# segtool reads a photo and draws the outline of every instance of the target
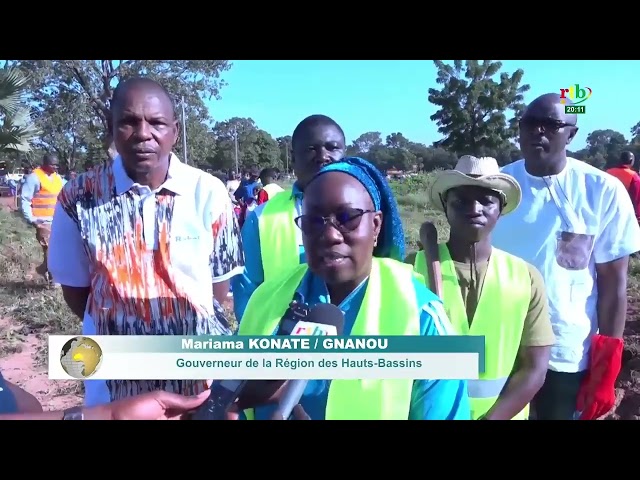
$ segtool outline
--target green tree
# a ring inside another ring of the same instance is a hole
[[[235,169],[235,135],[237,135],[238,159],[238,168],[243,169],[253,167],[264,168],[269,167],[283,168],[281,161],[281,149],[276,140],[267,132],[258,128],[253,119],[247,118],[234,117],[226,121],[217,123],[213,130],[216,140],[216,153],[212,164],[213,168],[220,170]]]
[[[216,139],[211,127],[209,127],[208,122],[203,121],[196,117],[191,117],[187,116],[186,121],[187,153],[186,159],[189,164],[204,168],[211,168],[216,154]],[[182,136],[186,134],[181,129],[179,137],[174,150],[179,157],[184,161],[185,157]]]
[[[204,121],[208,119],[208,113],[204,99],[219,98],[219,91],[226,84],[219,77],[232,66],[227,60],[173,60],[169,61],[151,60],[25,60],[11,62],[30,74],[34,80],[31,91],[31,101],[45,111],[60,103],[60,95],[74,95],[77,102],[82,102],[88,105],[87,122],[101,127],[99,132],[100,140],[105,151],[113,158],[115,154],[108,126],[108,120],[110,116],[109,104],[115,87],[119,81],[125,78],[138,75],[145,75],[155,79],[162,83],[176,100],[184,96],[186,113],[189,117]]]
[[[517,132],[517,122],[524,108],[523,94],[530,89],[529,85],[520,85],[524,74],[520,68],[510,75],[505,72],[500,73],[498,82],[494,78],[500,71],[502,63],[498,61],[457,60],[451,65],[439,60],[434,60],[437,70],[437,83],[442,85],[441,89],[429,88],[428,101],[440,108],[430,118],[439,125],[438,131],[445,137],[433,145],[460,154],[484,155],[487,150],[507,148],[510,139],[516,138]],[[509,121],[504,113],[510,110],[514,113]]]
[[[630,131],[632,136],[632,138],[631,143],[636,144],[640,144],[640,122],[639,122],[633,126]]]
[[[347,147],[347,155],[352,156],[362,156],[367,157],[367,153],[374,147],[379,147],[383,145],[382,135],[381,132],[367,132],[362,134]]]
[[[598,129],[590,133],[587,137],[587,148],[591,156],[594,156],[600,154],[605,158],[607,162],[615,162],[619,157],[622,152],[629,144],[622,133],[609,129]]]
[[[289,135],[285,136],[276,138],[280,151],[280,162],[284,167],[284,171],[289,172],[292,168],[292,137]]]
[[[402,133],[398,132],[390,134],[386,138],[386,146],[389,152],[391,162],[386,168],[397,169],[405,171],[415,169],[417,160],[416,155],[410,150],[411,143]]]
[[[80,164],[86,160],[89,152],[94,153],[101,148],[101,126],[95,122],[90,108],[87,102],[79,101],[75,92],[63,89],[56,93],[56,103],[50,102],[41,102],[34,105],[36,123],[41,133],[37,141],[38,146],[42,149],[56,154],[63,166],[69,169],[77,169]],[[104,153],[101,160],[106,159]]]
[[[431,148],[423,153],[423,169],[427,172],[439,169],[453,169],[457,161],[457,157],[454,153],[442,148]]]
[[[19,70],[5,64],[0,70],[0,151],[4,153],[10,152],[30,154],[33,149],[32,145],[39,133],[33,122],[30,111],[24,100],[25,91],[29,84],[30,78]]]
[[[587,135],[587,147],[577,152],[571,152],[572,156],[598,168],[603,169],[617,161],[622,151],[629,149],[633,150],[630,146],[622,133],[609,129],[597,129]]]

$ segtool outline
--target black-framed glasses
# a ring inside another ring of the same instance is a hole
[[[550,118],[542,118],[527,117],[520,119],[519,124],[520,129],[530,131],[541,129],[543,133],[549,132],[554,133],[558,132],[561,128],[568,127],[574,127],[577,125]]]
[[[367,210],[356,208],[351,208],[326,216],[308,214],[302,215],[294,219],[295,224],[306,234],[318,234],[323,232],[326,225],[330,224],[336,228],[340,233],[347,233],[356,230],[359,226],[363,215],[369,213],[375,213],[375,210]]]

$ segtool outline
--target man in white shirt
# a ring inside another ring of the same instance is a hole
[[[226,183],[227,190],[232,201],[234,201],[234,195],[235,191],[239,188],[240,184],[240,176],[237,172],[233,172],[230,176]]]
[[[537,267],[545,279],[556,343],[552,350],[550,364],[545,383],[532,404],[536,419],[595,419],[607,413],[613,406],[615,399],[615,381],[620,369],[623,344],[622,339],[627,309],[627,280],[629,256],[640,250],[640,231],[630,199],[621,182],[604,172],[583,162],[566,156],[566,149],[577,133],[577,116],[567,114],[558,94],[545,94],[533,101],[526,109],[520,122],[520,146],[524,159],[505,166],[502,171],[516,178],[521,185],[523,196],[521,204],[513,213],[499,222],[493,236],[493,245],[518,256]]]
[[[220,180],[207,173],[182,163],[171,151],[177,139],[178,129],[172,98],[160,84],[146,77],[133,77],[122,82],[116,87],[111,104],[113,138],[119,154],[110,164],[97,166],[68,182],[60,194],[54,215],[49,254],[49,268],[55,281],[61,284],[65,300],[70,309],[83,320],[83,335],[230,335],[231,330],[219,303],[226,299],[231,276],[242,272],[244,263],[239,229],[226,188]],[[102,381],[90,380],[85,382],[85,405],[91,406],[155,390],[163,390],[196,395],[207,387],[203,381],[179,380]]]

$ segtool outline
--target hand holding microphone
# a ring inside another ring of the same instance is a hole
[[[278,419],[288,419],[293,412],[295,419],[310,419],[301,407],[294,412],[309,380],[292,380],[288,381],[280,380],[224,380],[211,383],[211,394],[207,400],[191,417],[195,420],[214,420],[237,419],[242,410],[278,401]],[[294,336],[307,335],[341,335],[344,328],[344,316],[341,310],[332,304],[319,304],[309,310],[305,305],[293,302],[287,314],[282,318],[276,335]]]
[[[211,391],[208,399],[192,416],[192,420],[214,420],[237,419],[242,409],[251,408],[263,404],[268,404],[277,400],[273,398],[286,381],[274,380],[259,381],[225,380],[211,382],[209,386]],[[294,301],[281,320],[276,335],[291,335],[297,323],[308,315],[308,310],[304,305]]]
[[[303,321],[298,322],[294,328],[292,335],[307,335],[311,334],[320,335],[342,335],[344,328],[344,316],[341,310],[332,304],[319,304],[309,310],[308,317]],[[279,419],[288,419],[294,411],[300,400],[308,383],[308,380],[290,380],[284,385],[276,413]],[[308,416],[303,410],[304,415]]]

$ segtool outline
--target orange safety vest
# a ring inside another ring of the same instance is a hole
[[[34,172],[38,178],[40,183],[40,190],[34,194],[32,201],[32,215],[37,218],[53,217],[58,195],[63,186],[61,177],[56,172],[50,176],[45,173],[41,168],[36,168]]]
[[[628,191],[630,186],[633,179],[637,174],[632,168],[624,166],[626,167],[614,167],[605,171],[612,175],[620,180]]]

